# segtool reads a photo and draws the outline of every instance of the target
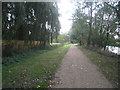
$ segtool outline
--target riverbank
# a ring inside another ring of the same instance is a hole
[[[118,75],[119,77],[118,72],[118,57],[114,56],[112,56],[106,55],[97,51],[93,49],[93,50],[87,48],[87,49],[84,47],[78,46],[84,53],[91,61],[91,62],[95,64],[100,68],[98,70],[104,74],[108,80],[112,83],[115,88],[119,87],[118,86]]]

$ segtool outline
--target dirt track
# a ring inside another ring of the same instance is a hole
[[[112,86],[108,81],[103,75],[103,74],[98,71],[96,66],[93,64],[91,62],[81,51],[82,50],[78,49],[74,44],[73,46],[71,46],[68,52],[65,56],[62,61],[62,63],[60,67],[57,71],[55,75],[55,77],[53,81],[52,81],[53,83],[52,88],[112,88]]]

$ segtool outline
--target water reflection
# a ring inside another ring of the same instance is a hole
[[[118,55],[120,55],[120,47],[108,46],[106,46],[106,50],[107,50]]]

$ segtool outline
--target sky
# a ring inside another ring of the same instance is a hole
[[[71,17],[74,12],[74,3],[69,0],[60,0],[62,1],[58,2],[58,6],[60,15],[59,19],[61,23],[61,28],[60,33],[67,33],[70,29],[72,25],[72,20],[68,20],[73,18]]]

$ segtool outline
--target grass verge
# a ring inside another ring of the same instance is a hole
[[[18,54],[19,53],[14,54],[14,56],[8,57],[6,57],[2,58],[2,65],[5,66],[15,63],[20,62],[27,59],[24,58],[27,58],[32,55],[34,54],[34,55],[38,53],[41,54],[39,53],[43,53],[49,50],[52,50],[61,46],[63,45],[55,45],[51,44],[51,45],[44,49],[43,50],[38,48],[39,49],[33,48],[35,49],[31,49],[28,51],[23,52]]]
[[[2,67],[2,84],[3,88],[47,88],[53,77],[56,70],[61,62],[61,60],[67,52],[69,48],[72,45],[65,45],[58,47],[54,49],[48,50],[47,50],[42,53],[38,51],[36,52],[38,53],[29,54],[31,55],[25,58],[21,58],[23,59],[27,59],[20,62],[5,66]]]
[[[99,54],[97,51],[92,51],[83,47],[78,46],[89,59],[95,64],[99,67],[99,71],[103,73],[108,80],[113,84],[113,87],[117,88],[118,86],[118,58],[113,57],[109,57],[104,55]]]

